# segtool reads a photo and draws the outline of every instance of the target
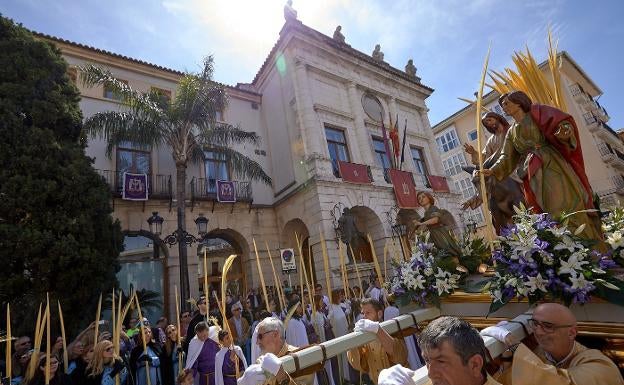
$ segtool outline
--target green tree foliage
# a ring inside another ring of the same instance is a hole
[[[58,50],[50,44],[35,39],[27,30],[0,16],[0,141],[0,298],[4,311],[7,302],[11,302],[14,333],[32,333],[39,303],[45,300],[46,292],[50,293],[53,315],[56,319],[56,299],[60,300],[68,333],[94,319],[97,297],[101,291],[110,292],[116,282],[115,274],[119,269],[117,258],[122,246],[122,236],[119,223],[111,218],[110,193],[105,183],[92,167],[92,160],[86,156],[80,140],[82,115],[78,104],[79,94],[67,75],[67,67]]]

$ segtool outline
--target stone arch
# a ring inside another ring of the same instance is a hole
[[[358,250],[354,250],[357,257],[362,251],[362,255],[365,256],[367,249],[370,256],[370,248],[367,241],[366,236],[370,234],[374,244],[376,254],[379,257],[383,256],[383,251],[386,238],[386,233],[381,220],[375,211],[366,206],[352,206],[351,211],[355,217],[356,228],[363,234],[365,242]],[[372,262],[372,257],[366,257],[371,260],[365,260],[362,262]]]
[[[239,256],[235,261],[228,273],[227,277],[228,283],[228,290],[242,296],[246,295],[247,291],[247,279],[251,273],[248,262],[249,260],[249,246],[245,238],[238,231],[231,229],[225,229],[217,228],[209,232],[197,249],[199,264],[201,273],[198,277],[198,285],[204,293],[204,250],[206,250],[206,255],[208,278],[208,284],[211,288],[211,291],[216,291],[219,296],[221,292],[221,278],[225,261],[231,254],[235,254]]]
[[[299,218],[294,218],[286,223],[280,237],[280,245],[284,247],[292,247],[297,254],[297,241],[295,235],[296,233],[299,238],[299,242],[301,242],[302,253],[305,266],[304,270],[306,273],[308,282],[316,282],[316,265],[314,259],[314,254],[310,245],[310,234],[307,225]],[[298,259],[297,264],[301,269],[300,264]],[[275,269],[278,269],[277,264]]]

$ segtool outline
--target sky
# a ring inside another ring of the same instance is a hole
[[[538,61],[546,60],[548,26],[558,40],[559,50],[566,50],[604,93],[599,99],[612,119],[607,123],[616,130],[624,128],[624,77],[622,73],[624,50],[624,0],[521,0],[294,0],[293,5],[303,23],[331,37],[336,26],[340,25],[349,45],[370,55],[376,43],[380,43],[386,62],[402,70],[409,58],[413,59],[423,83],[436,90],[426,101],[432,126],[466,105],[458,97],[470,97],[477,90],[487,48],[491,45],[490,68],[498,70],[511,66],[512,52],[529,48]],[[33,30],[182,71],[199,71],[204,56],[215,55],[215,80],[232,85],[241,82],[251,82],[273,45],[284,22],[283,13],[284,0],[1,0],[0,13]]]

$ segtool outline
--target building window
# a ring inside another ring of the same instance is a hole
[[[467,135],[469,141],[473,141],[477,140],[478,134],[477,135],[477,130],[470,131]]]
[[[157,96],[157,100],[162,103],[165,104],[170,104],[172,96],[172,92],[169,90],[163,89],[156,87],[151,87],[150,90],[151,93]]]
[[[461,166],[467,166],[466,161],[464,156],[461,152],[457,154],[453,155],[443,161],[443,165],[446,175],[450,177],[451,176],[456,175],[463,171]]]
[[[125,172],[151,175],[151,152],[144,147],[136,145],[130,142],[122,142],[117,146],[116,155],[116,165],[117,169],[119,186],[123,186],[123,175]]]
[[[413,162],[416,174],[423,175],[428,175],[424,154],[421,148],[414,147],[410,147]]]
[[[372,137],[374,151],[375,153],[375,158],[378,166],[387,169],[391,168],[390,160],[386,152],[384,142],[382,138]]]
[[[502,116],[509,122],[511,122],[513,118],[505,113],[502,108],[499,104],[496,104],[492,106],[491,111],[496,113]]]
[[[112,89],[106,86],[104,86],[103,95],[104,98],[118,101],[122,100],[122,98],[120,94],[116,92]],[[128,81],[117,79],[122,83],[128,85]]]
[[[327,142],[329,153],[333,168],[333,172],[336,177],[340,177],[338,166],[338,161],[344,161],[348,162],[350,161],[347,144],[344,132],[343,130],[325,127],[325,133],[327,138]]]
[[[473,210],[469,209],[464,211],[464,215],[463,217],[466,224],[469,223],[473,223],[477,225],[479,225],[483,224],[484,220],[482,212],[480,208],[478,208]]]
[[[458,191],[461,192],[463,199],[469,199],[476,195],[476,190],[472,182],[470,177],[466,177],[468,178],[465,178],[455,182],[455,186]]]
[[[216,193],[216,184],[217,180],[230,180],[228,166],[226,157],[224,153],[217,151],[204,151],[206,182],[206,193]]]
[[[436,142],[440,151],[443,152],[447,152],[459,146],[460,144],[456,133],[454,129],[452,129],[436,137]]]

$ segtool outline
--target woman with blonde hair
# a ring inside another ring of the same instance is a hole
[[[87,380],[89,385],[111,385],[115,384],[115,377],[119,375],[121,385],[127,384],[126,383],[128,371],[122,359],[115,354],[113,343],[107,340],[102,340],[94,348],[93,356],[86,369],[87,375]]]

